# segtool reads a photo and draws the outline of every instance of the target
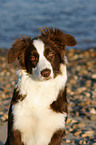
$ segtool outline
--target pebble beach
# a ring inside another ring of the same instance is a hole
[[[67,70],[68,75],[67,88],[68,109],[68,118],[66,124],[66,135],[63,139],[62,141],[62,145],[96,145],[96,49],[83,50],[79,50],[71,49],[66,51],[66,55],[68,59]],[[6,129],[5,125],[6,126],[8,119],[8,111],[10,104],[14,87],[17,79],[16,70],[18,66],[16,63],[12,64],[8,64],[7,61],[7,55],[8,49],[0,49],[0,133],[2,127],[2,131],[3,133]],[[0,145],[4,142],[6,135],[5,136],[1,134],[0,135]]]

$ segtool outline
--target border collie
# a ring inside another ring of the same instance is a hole
[[[8,63],[13,63],[17,58],[21,67],[18,72],[18,79],[14,91],[9,111],[8,122],[8,133],[7,140],[5,145],[60,145],[62,140],[62,136],[64,135],[65,131],[65,123],[67,116],[67,110],[66,87],[67,76],[66,67],[65,46],[72,46],[76,45],[76,41],[72,35],[65,34],[60,30],[56,28],[49,28],[45,27],[44,29],[41,29],[41,34],[33,39],[30,37],[22,37],[16,40],[12,46],[8,53]]]

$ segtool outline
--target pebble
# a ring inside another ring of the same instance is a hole
[[[69,118],[68,118],[67,121],[67,123],[69,123],[73,120]]]
[[[78,91],[76,92],[81,93],[86,90],[86,87],[81,87],[76,90]]]
[[[96,143],[91,144],[94,145],[96,145]]]
[[[91,115],[90,118],[92,121],[96,121],[96,115]]]
[[[94,79],[96,79],[96,74],[93,74],[92,77]]]
[[[96,59],[96,49],[90,49],[85,51],[83,50],[79,50],[71,49],[66,51],[66,54],[68,58],[68,62],[67,66],[68,74],[67,88],[68,108],[68,118],[66,124],[66,136],[64,142],[65,144],[70,145],[85,144],[96,145],[96,139],[95,141],[96,133],[96,63],[95,65]],[[7,121],[8,119],[8,111],[12,94],[17,77],[15,72],[18,66],[15,62],[13,65],[8,65],[6,59],[6,55],[8,50],[4,49],[0,49],[0,63],[2,64],[0,70],[0,121],[3,123]]]
[[[86,97],[90,97],[91,94],[88,92],[86,92],[84,93]]]
[[[81,121],[78,125],[79,128],[84,128],[85,126],[85,122],[83,121]]]
[[[91,137],[94,135],[94,131],[86,131],[83,135],[82,133],[82,137],[88,137],[86,136]]]
[[[6,98],[5,92],[2,92],[2,94],[0,94],[0,99]]]
[[[1,121],[5,122],[6,120],[6,119],[3,115],[1,118]]]
[[[8,115],[6,114],[4,114],[5,119],[8,120]]]
[[[73,119],[72,118],[71,123],[77,123],[78,121]]]
[[[86,144],[86,141],[83,141],[83,144]]]
[[[96,109],[94,108],[93,107],[90,111],[91,114],[96,114]]]
[[[66,139],[66,143],[70,143],[71,141],[72,140]]]
[[[74,133],[75,136],[79,136],[82,132],[80,131],[78,131]]]
[[[3,112],[0,112],[0,115],[3,115]]]
[[[79,144],[83,144],[83,140],[81,140],[80,139]]]

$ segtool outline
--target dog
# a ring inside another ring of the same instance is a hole
[[[10,107],[8,117],[8,132],[7,139],[5,145],[61,145],[62,138],[65,132],[65,123],[67,116],[67,105],[66,90],[67,74],[66,65],[65,46],[75,46],[76,42],[75,38],[71,34],[66,34],[60,30],[52,27],[50,28],[45,27],[41,29],[41,35],[36,36],[33,40],[31,37],[24,37],[22,36],[14,42],[11,48],[8,52],[8,63],[13,63],[16,59],[19,61],[20,67],[18,71],[18,79],[14,89],[14,91]]]

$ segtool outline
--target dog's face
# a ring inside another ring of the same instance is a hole
[[[69,46],[73,46],[77,43],[72,35],[65,34],[61,31],[57,29],[53,30],[52,28],[50,29],[47,28],[42,30],[42,35],[39,36],[33,39],[25,37],[21,37],[24,39],[17,39],[13,46],[9,51],[8,56],[8,62],[11,63],[17,58],[19,61],[22,68],[22,69],[26,70],[27,73],[31,74],[32,78],[36,80],[48,80],[54,78],[59,74],[61,73],[60,70],[60,65],[61,63],[65,63],[64,60],[64,53],[65,45]]]
[[[59,53],[51,42],[48,42],[43,40],[43,41],[39,39],[34,39],[33,41],[32,39],[32,44],[25,52],[25,66],[27,70],[28,73],[32,74],[32,76],[34,79],[41,80],[46,80],[56,77],[57,74],[60,73],[60,69],[61,57]]]

